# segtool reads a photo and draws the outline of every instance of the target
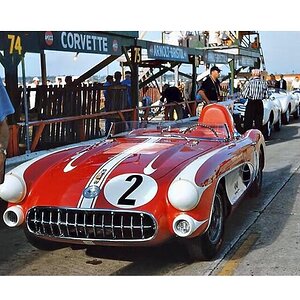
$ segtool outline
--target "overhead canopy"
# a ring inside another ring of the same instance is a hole
[[[26,52],[40,53],[43,50],[50,50],[63,51],[87,53],[92,53],[112,55],[120,55],[122,52],[122,46],[129,46],[133,44],[132,42],[137,36],[139,32],[120,32],[119,36],[117,31],[110,34],[110,32],[93,32],[71,31],[24,32],[20,31],[21,32],[0,32],[0,50],[5,50],[11,54],[15,53],[20,55]]]

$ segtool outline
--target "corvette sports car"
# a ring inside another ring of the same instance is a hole
[[[295,119],[299,118],[300,114],[300,89],[297,89],[292,91],[291,90],[290,94],[293,99],[295,99],[296,109],[294,113],[293,114],[293,115]]]
[[[283,124],[288,124],[290,121],[290,115],[292,114],[295,119],[299,119],[299,107],[298,98],[296,94],[290,93],[284,90],[280,89],[269,89],[269,98],[275,103],[279,106],[281,107],[281,119]]]
[[[263,106],[264,110],[263,119],[263,125],[262,132],[266,140],[270,139],[272,132],[272,130],[274,127],[275,131],[279,131],[281,127],[281,108],[280,104],[275,101],[272,101],[272,100],[268,98],[263,100]],[[233,114],[238,115],[240,118],[240,122],[243,123],[246,109],[247,102],[246,99],[240,99],[240,101],[236,101],[234,104],[233,109]]]
[[[11,227],[22,226],[30,243],[41,249],[51,249],[59,243],[69,244],[123,246],[151,246],[160,244],[172,239],[184,243],[192,259],[211,259],[217,254],[222,244],[224,231],[224,223],[226,218],[248,190],[254,195],[260,192],[262,181],[262,172],[265,162],[265,146],[264,139],[260,131],[253,129],[241,135],[235,131],[231,114],[226,107],[218,104],[210,104],[203,109],[197,123],[185,128],[176,128],[160,126],[139,128],[120,134],[110,135],[106,140],[86,147],[80,146],[54,152],[24,163],[6,174],[4,183],[0,187],[0,197],[9,203],[3,216],[4,222]],[[127,129],[131,126],[126,122]]]

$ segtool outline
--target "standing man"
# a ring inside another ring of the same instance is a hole
[[[36,101],[37,87],[39,86],[39,82],[40,82],[38,77],[34,77],[31,84],[30,83],[30,88],[34,90],[30,90],[29,103],[29,109],[32,110],[36,107]]]
[[[276,79],[274,74],[270,74],[270,80],[267,81],[267,84],[269,88],[278,88],[278,81]]]
[[[294,80],[292,82],[292,90],[300,89],[300,81],[298,76],[296,76]]]
[[[282,89],[286,90],[287,88],[287,84],[285,79],[283,79],[283,74],[280,75],[280,79],[281,80],[277,81],[277,85],[276,88]]]
[[[221,71],[217,66],[213,66],[210,70],[210,74],[203,83],[200,89],[199,93],[206,105],[207,104],[221,101],[220,94],[220,83],[218,79]]]
[[[121,80],[121,85],[122,85],[127,87],[127,108],[131,108],[132,104],[131,95],[131,73],[130,71],[126,71],[125,74],[125,78],[122,82]]]
[[[112,110],[112,100],[109,96],[112,94],[110,93],[109,93],[108,89],[105,89],[103,92],[105,100],[104,104],[105,112],[113,111]],[[113,76],[111,75],[107,75],[106,80],[106,82],[104,82],[103,87],[107,87],[105,88],[112,86],[114,82],[113,81]],[[105,125],[105,135],[107,135],[111,126],[111,120],[110,116],[106,116]]]
[[[9,130],[8,125],[6,119],[7,116],[14,113],[15,111],[10,100],[6,90],[1,79],[0,80],[0,185],[4,180],[5,170],[6,150],[8,145],[9,135]]]
[[[183,115],[182,107],[179,103],[183,101],[182,94],[178,87],[174,86],[170,86],[167,84],[163,86],[165,88],[160,99],[161,102],[165,102],[163,101],[166,100],[166,104],[174,104],[174,106],[166,106],[165,109],[165,120],[174,120],[174,109],[175,109],[177,116],[177,120],[182,119]]]
[[[263,115],[264,111],[263,104],[263,99],[267,97],[267,93],[268,89],[267,83],[261,78],[261,71],[258,69],[253,69],[251,73],[252,77],[245,84],[241,93],[242,97],[248,99],[245,113],[244,128],[245,132],[253,127],[253,120],[255,124],[254,128],[258,129],[262,132]]]
[[[122,75],[120,71],[116,71],[114,74],[114,80],[113,85],[120,85],[121,83],[121,81]]]

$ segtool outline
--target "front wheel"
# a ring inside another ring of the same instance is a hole
[[[293,114],[294,119],[299,119],[300,113],[300,106],[299,104],[296,108],[295,112]]]
[[[284,125],[289,124],[290,120],[290,109],[288,108],[286,112],[282,114],[282,122]]]
[[[216,256],[221,247],[223,241],[224,235],[225,208],[225,192],[222,186],[219,186],[216,192],[213,204],[209,227],[205,233],[199,237],[196,237],[189,241],[187,246],[188,248],[189,257],[193,260],[207,260],[211,259]]]
[[[281,127],[281,120],[280,116],[278,120],[274,125],[274,130],[276,131],[280,131]]]
[[[265,140],[269,140],[271,136],[272,128],[270,120],[269,119],[265,125],[263,125],[263,133]]]

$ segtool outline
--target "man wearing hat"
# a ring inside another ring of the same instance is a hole
[[[201,87],[199,92],[203,100],[206,104],[208,104],[212,102],[217,102],[221,100],[220,97],[220,83],[218,79],[221,71],[217,66],[213,66],[210,70],[210,74],[203,83]]]
[[[244,125],[244,132],[252,128],[253,128],[253,120],[255,125],[254,128],[258,129],[262,132],[263,122],[263,115],[264,111],[263,104],[263,99],[267,98],[267,94],[268,88],[267,83],[261,77],[261,71],[258,69],[252,69],[251,74],[251,78],[245,84],[241,92],[241,96],[246,99],[248,99],[246,107]]]

